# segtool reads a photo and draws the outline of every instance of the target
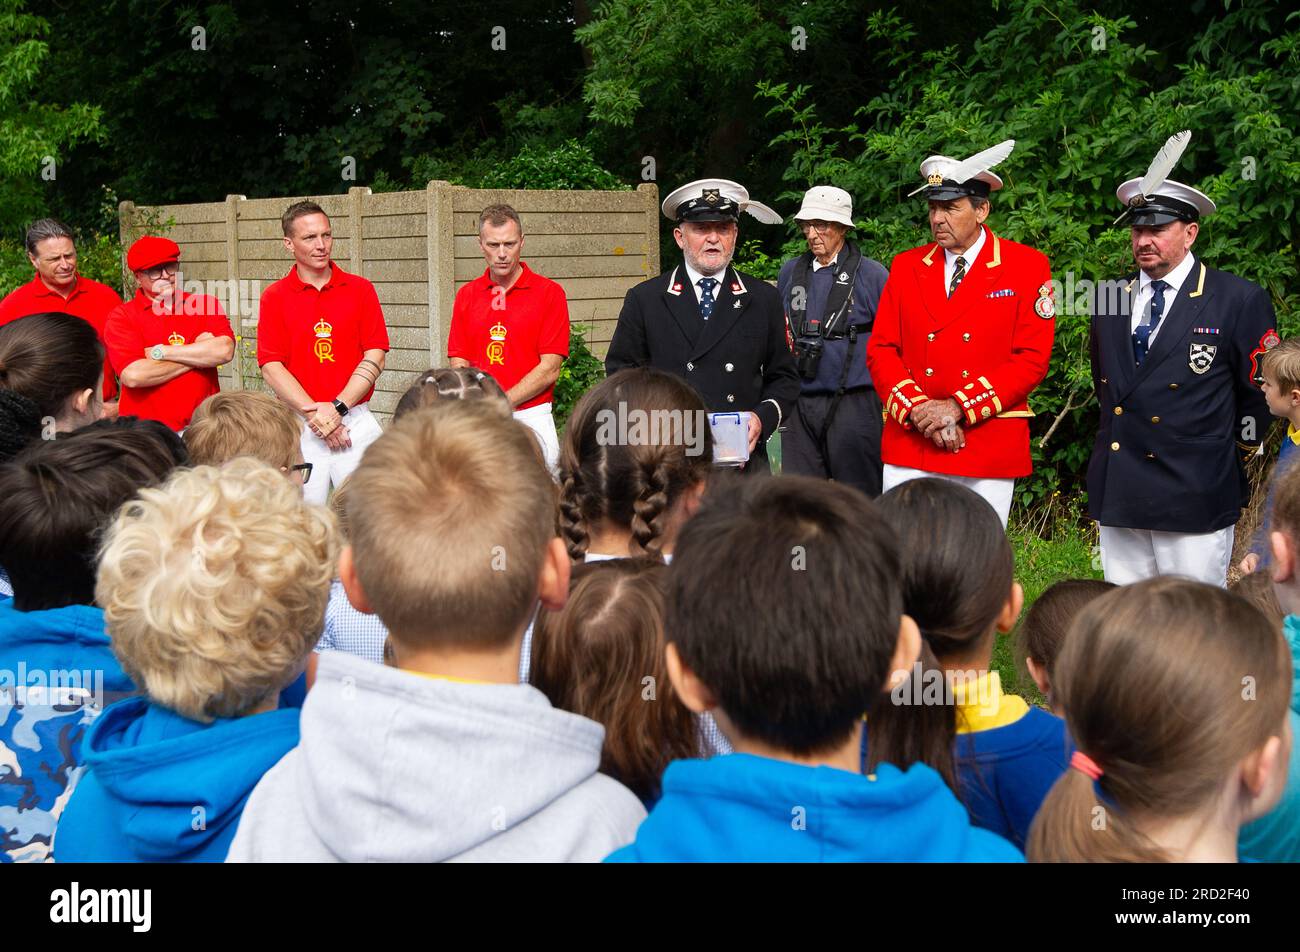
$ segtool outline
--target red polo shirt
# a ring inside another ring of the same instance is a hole
[[[258,322],[257,355],[259,367],[269,362],[281,362],[314,402],[332,401],[339,396],[368,349],[389,350],[389,338],[376,291],[370,280],[344,271],[332,261],[329,281],[319,290],[299,278],[295,264],[286,276],[268,287],[262,295]],[[372,387],[357,403],[368,402],[373,392]]]
[[[473,366],[493,375],[503,389],[509,390],[537,366],[543,353],[568,356],[570,329],[566,295],[559,284],[532,271],[525,263],[521,262],[522,273],[511,288],[502,295],[486,269],[483,275],[462,287],[455,297],[448,346],[448,356],[464,359]],[[519,406],[519,410],[550,402],[554,391],[552,386]]]
[[[235,337],[218,299],[205,295],[181,294],[179,305],[173,313],[155,313],[152,301],[140,290],[132,300],[122,304],[108,316],[105,335],[110,361],[119,375],[134,361],[146,358],[146,348],[156,345],[192,344],[200,333],[209,332],[215,337]],[[217,367],[191,369],[170,381],[150,387],[122,387],[119,414],[156,420],[177,431],[187,426],[194,411],[203,400],[220,390]]]
[[[28,283],[17,288],[0,301],[0,327],[20,317],[38,313],[61,312],[79,317],[91,324],[106,347],[105,324],[109,313],[122,304],[120,296],[109,286],[81,276],[77,277],[71,293],[67,298],[46,286],[38,274]],[[104,366],[103,399],[109,402],[116,397],[118,390],[111,363],[106,354]]]

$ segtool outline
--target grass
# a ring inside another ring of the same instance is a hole
[[[1016,577],[1024,589],[1026,611],[1046,588],[1063,578],[1102,578],[1096,527],[1082,519],[1076,498],[1061,502],[1060,497],[1054,497],[1031,511],[1014,510],[1007,531],[1014,552]],[[1015,646],[1016,632],[998,636],[994,650],[992,666],[999,671],[1004,687],[1023,696],[1032,703],[1043,704],[1044,700],[1026,670]]]

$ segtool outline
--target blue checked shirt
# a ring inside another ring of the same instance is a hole
[[[384,659],[384,647],[387,637],[387,629],[378,616],[360,612],[349,603],[341,581],[337,579],[332,583],[324,620],[324,631],[314,650],[319,653],[328,650],[338,650],[382,664]]]

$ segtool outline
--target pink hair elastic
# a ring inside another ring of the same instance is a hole
[[[1094,781],[1103,776],[1104,772],[1093,760],[1081,751],[1077,750],[1072,755],[1070,761],[1070,767],[1078,770]]]

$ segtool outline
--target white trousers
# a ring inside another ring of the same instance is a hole
[[[1100,525],[1100,554],[1105,579],[1118,585],[1128,584],[1148,578],[1165,575],[1181,576],[1225,588],[1234,541],[1235,527],[1231,526],[1209,533],[1195,534],[1113,527]]]
[[[300,443],[304,461],[311,463],[313,468],[309,481],[304,485],[304,497],[309,502],[322,505],[326,503],[330,487],[338,487],[358,466],[366,448],[382,434],[382,428],[366,403],[353,407],[343,419],[351,440],[351,447],[344,450],[331,450],[322,439],[314,435],[305,422]]]
[[[887,492],[894,487],[910,480],[929,477],[948,480],[962,485],[975,492],[987,501],[997,513],[1005,530],[1013,497],[1015,478],[976,478],[929,472],[917,469],[897,466],[885,463],[883,467],[882,493]]]
[[[559,444],[557,432],[552,414],[552,403],[548,402],[529,408],[515,411],[513,415],[516,420],[529,427],[535,434],[542,448],[547,467],[554,476],[558,471]]]

